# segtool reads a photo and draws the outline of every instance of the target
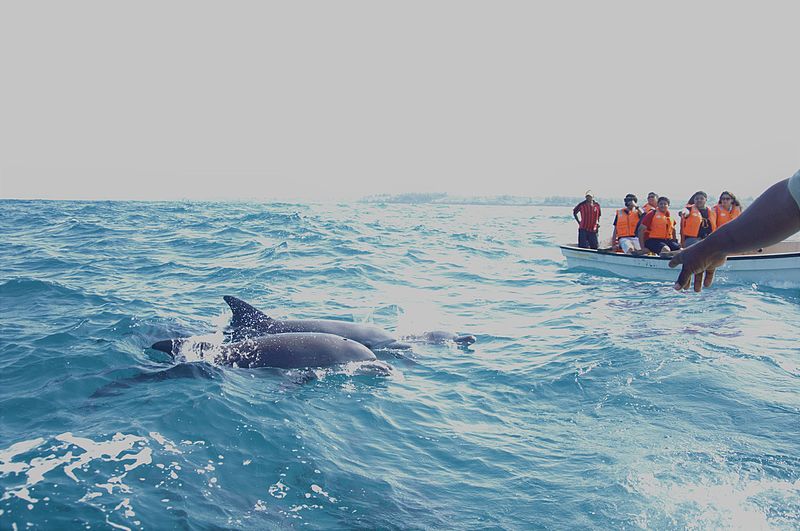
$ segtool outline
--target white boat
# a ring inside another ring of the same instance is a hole
[[[750,253],[729,256],[725,265],[716,271],[715,282],[740,284],[745,283],[765,284],[780,287],[800,286],[800,242],[792,241],[785,241],[778,244]],[[606,272],[618,276],[630,278],[666,281],[676,281],[680,268],[672,269],[668,267],[669,259],[652,255],[636,256],[601,250],[584,249],[573,245],[560,245],[561,250],[566,259],[569,268],[579,268]]]

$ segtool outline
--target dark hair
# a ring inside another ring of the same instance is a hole
[[[628,199],[632,199],[634,202],[638,202],[638,199],[636,195],[632,194],[627,194],[624,199],[623,202],[627,202]]]
[[[732,205],[737,207],[741,207],[741,205],[739,201],[734,194],[733,194],[728,191],[723,191],[720,195],[720,197],[718,203],[720,203],[721,205],[722,200],[722,196],[727,195],[731,197],[732,201]]]
[[[654,197],[658,198],[658,194],[655,194],[657,193],[651,191],[651,192],[648,193],[648,198],[653,197]]]
[[[670,202],[669,198],[665,196],[662,196],[658,198],[658,202],[665,201],[669,206]]]
[[[696,204],[695,203],[695,197],[699,195],[701,195],[705,198],[707,199],[707,194],[703,191],[698,191],[693,194],[687,203],[687,204],[692,205]]]

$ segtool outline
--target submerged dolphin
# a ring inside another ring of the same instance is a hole
[[[140,372],[134,376],[111,382],[94,392],[90,398],[96,398],[106,396],[113,396],[119,394],[122,389],[129,388],[135,383],[159,381],[182,378],[197,378],[214,379],[216,368],[205,364],[187,363],[182,363],[165,369],[159,370],[146,370]]]
[[[312,332],[334,334],[360,343],[371,349],[410,349],[411,345],[399,341],[385,330],[373,325],[344,321],[320,319],[308,319],[286,320],[273,319],[249,304],[233,296],[223,296],[224,300],[230,307],[233,314],[230,325],[233,330],[234,339],[259,336],[265,334],[282,334],[292,332]]]
[[[405,336],[404,339],[411,341],[423,341],[428,343],[441,344],[452,342],[464,346],[468,346],[476,342],[476,337],[473,335],[460,335],[449,332],[436,330],[438,331],[434,331],[426,332],[420,335]]]
[[[320,367],[326,367],[354,361],[372,361],[377,359],[369,349],[360,343],[336,335],[324,333],[281,333],[225,344],[219,346],[208,343],[190,343],[188,339],[165,340],[153,344],[151,348],[177,356],[183,346],[197,348],[201,357],[209,356],[217,363],[245,368],[269,367],[286,369]]]

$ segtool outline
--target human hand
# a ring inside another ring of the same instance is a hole
[[[694,276],[694,292],[700,292],[703,287],[708,287],[712,285],[716,269],[720,267],[725,263],[727,255],[711,246],[703,241],[681,251],[670,260],[669,267],[673,268],[682,263],[683,267],[673,288],[679,291],[688,288]]]

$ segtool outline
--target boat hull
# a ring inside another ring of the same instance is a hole
[[[729,257],[725,265],[718,269],[714,282],[741,284],[745,283],[766,284],[782,286],[800,286],[800,251],[787,253],[738,255]],[[679,269],[669,269],[669,259],[655,256],[645,256],[639,257],[609,252],[600,252],[590,249],[584,249],[569,245],[561,245],[561,250],[566,259],[569,268],[580,268],[600,271],[627,278],[667,281],[674,281],[677,277]]]

